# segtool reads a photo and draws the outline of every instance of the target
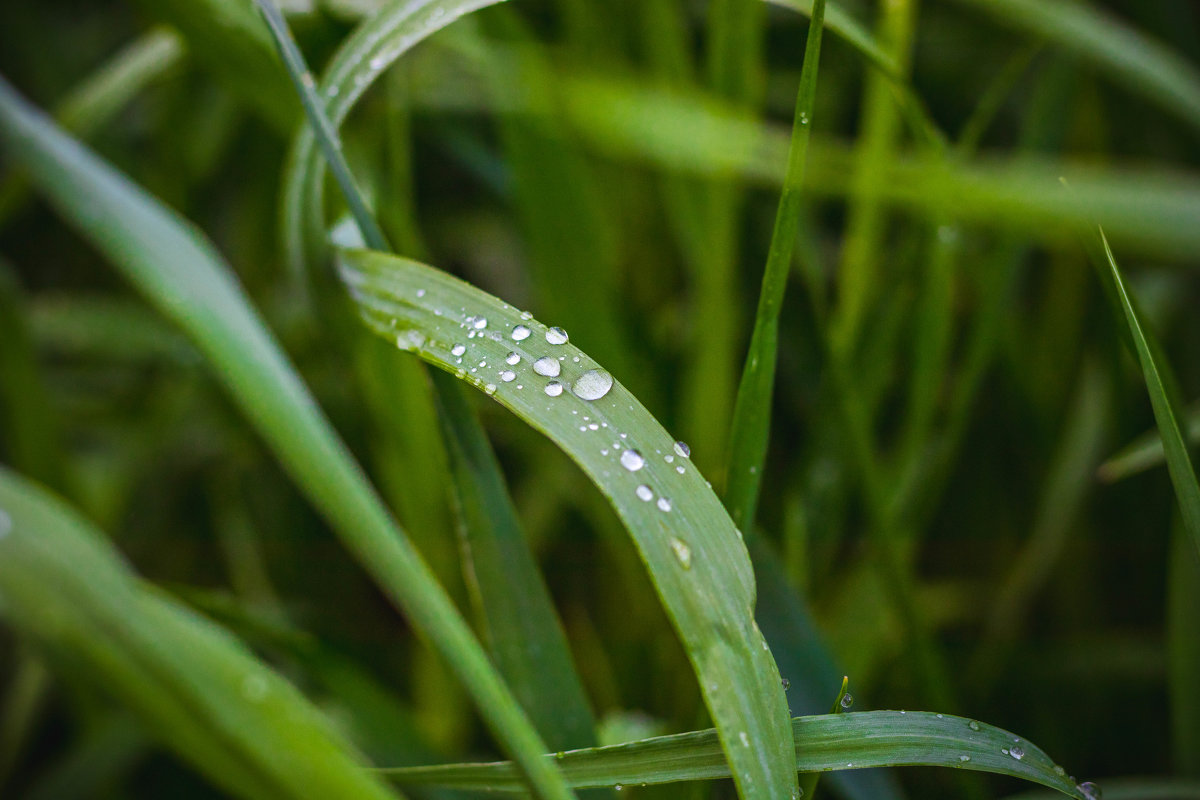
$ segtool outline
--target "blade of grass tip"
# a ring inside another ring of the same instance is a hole
[[[848,676],[843,676],[842,683],[833,703],[830,713],[834,715],[841,713],[853,703],[853,697],[848,694]],[[813,800],[821,773],[817,772],[805,772],[800,780],[801,792],[801,797]],[[845,701],[849,697],[849,702]]]
[[[334,731],[326,718],[291,684],[255,658],[223,629],[158,594],[144,589],[103,535],[45,491],[0,467],[0,591],[5,619],[37,644],[57,669],[115,696],[136,713],[164,743],[220,787],[246,798],[362,797],[383,800],[397,796],[362,766],[362,759]]]
[[[789,751],[786,698],[775,663],[753,619],[755,585],[747,551],[726,511],[687,456],[688,449],[668,434],[629,391],[585,353],[569,343],[566,334],[439,270],[405,259],[370,251],[342,250],[339,255],[343,278],[350,286],[368,325],[383,337],[477,387],[552,440],[578,464],[613,505],[634,543],[699,679],[701,693],[717,726],[743,798],[791,797],[796,787]]]
[[[454,487],[472,562],[475,591],[493,657],[503,676],[509,680],[544,738],[559,748],[594,742],[594,721],[551,599],[524,538],[492,449],[458,382],[435,377],[433,382],[443,413],[439,415],[454,476]],[[318,141],[333,171],[367,244],[377,251],[389,249],[382,232],[357,188],[304,60],[281,14],[270,0],[258,0],[295,84]]]
[[[814,110],[825,7],[825,0],[815,0],[805,48],[794,116],[792,136],[783,188],[778,205],[753,331],[736,399],[730,439],[725,500],[735,524],[752,535],[769,439],[771,410],[777,361],[779,318],[791,269],[793,250],[799,225],[805,164]]]
[[[1166,458],[1162,438],[1155,428],[1138,437],[1104,462],[1097,470],[1097,477],[1104,482],[1113,483],[1135,475],[1162,464]],[[1200,444],[1200,409],[1193,409],[1187,416],[1184,427],[1189,447],[1194,448]]]
[[[1039,747],[1009,732],[972,719],[926,712],[875,711],[800,717],[791,721],[796,744],[795,765],[800,772],[829,771],[896,766],[935,766],[1005,775],[1037,783],[1079,800],[1092,800]],[[573,786],[657,784],[728,777],[730,771],[717,744],[714,730],[709,729],[599,748],[566,752],[558,760]],[[519,791],[518,776],[510,762],[497,762],[381,770],[402,786],[437,785],[496,792]]]
[[[1200,131],[1200,74],[1195,65],[1165,45],[1136,30],[1095,6],[1069,0],[955,0],[961,4],[973,7],[985,12],[1004,25],[1017,28],[1076,52],[1105,71],[1136,94],[1150,98],[1168,112],[1179,117]]]
[[[1124,318],[1136,357],[1141,367],[1154,414],[1163,443],[1169,472],[1183,519],[1184,527],[1200,556],[1200,485],[1185,442],[1180,422],[1182,416],[1173,395],[1174,380],[1170,375],[1170,368],[1150,330],[1145,328],[1102,228],[1097,228],[1104,260],[1096,263],[1102,279],[1111,289],[1120,307],[1113,309],[1114,314]]]
[[[7,83],[0,79],[0,135],[13,159],[27,167],[45,196],[163,312],[192,336],[236,401],[282,463],[377,583],[446,659],[473,697],[502,744],[530,769],[532,780],[545,797],[570,797],[553,768],[541,760],[542,744],[476,639],[399,525],[395,522],[253,308],[227,266],[200,232],[111,169],[22,100]]]

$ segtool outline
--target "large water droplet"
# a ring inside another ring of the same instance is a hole
[[[1021,747],[1017,745],[1013,745],[1009,750],[1009,754],[1012,758],[1019,760],[1023,759],[1025,752]]]
[[[557,360],[549,356],[545,356],[536,360],[533,365],[534,371],[538,374],[547,377],[556,377],[560,374],[561,366]]]
[[[684,569],[690,569],[691,565],[691,549],[686,543],[675,537],[670,538],[670,545],[677,560]]]
[[[848,709],[852,707],[854,702],[854,699],[851,693],[847,693],[841,697],[840,704],[841,708]]]
[[[510,352],[506,357],[506,363],[510,365],[516,365],[520,362],[521,358],[519,354],[515,352]]]
[[[548,329],[545,335],[546,341],[552,345],[561,345],[567,343],[568,339],[568,335],[565,330],[560,327],[553,327]]]
[[[510,382],[514,380],[516,376],[515,372],[511,370],[505,370],[500,373],[500,377],[503,382]]]
[[[962,762],[969,762],[972,758],[968,755],[962,755],[960,756],[959,757],[959,761]]]
[[[460,343],[453,346],[451,350],[451,354],[456,357],[460,357],[464,355],[466,351],[466,346]]]
[[[677,454],[685,458],[690,457],[690,448],[684,441],[677,441],[674,445],[674,449]]]
[[[613,383],[613,378],[608,372],[598,369],[593,369],[585,372],[573,383],[572,390],[575,395],[587,401],[592,401],[602,398],[611,390]]]
[[[660,497],[656,504],[658,508],[662,511],[667,512],[672,509],[672,501],[668,498],[664,497]]]
[[[641,453],[633,449],[627,449],[621,454],[620,459],[621,465],[631,472],[640,470],[644,467],[645,461]]]
[[[968,722],[968,727],[973,731],[977,731],[981,730],[979,722],[972,720]]]
[[[654,492],[648,485],[642,484],[637,487],[635,491],[638,498],[648,502],[654,498]]]
[[[526,339],[531,335],[531,331],[527,326],[521,325],[516,325],[511,332],[511,338],[515,341],[522,341]]]
[[[546,394],[552,397],[559,397],[563,392],[563,385],[557,381],[550,381],[546,386],[544,390]]]
[[[1075,788],[1089,800],[1100,800],[1102,797],[1102,791],[1099,785],[1089,781],[1085,781]]]

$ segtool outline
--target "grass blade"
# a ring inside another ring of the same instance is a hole
[[[1162,439],[1157,430],[1151,430],[1138,437],[1104,462],[1097,470],[1098,477],[1105,482],[1113,483],[1132,476],[1162,464],[1166,458]],[[1200,411],[1192,411],[1183,424],[1188,445],[1193,448],[1200,443]]]
[[[396,344],[481,389],[566,451],[608,498],[627,527],[688,653],[745,798],[778,797],[782,786],[794,786],[785,697],[777,668],[753,619],[754,579],[745,547],[723,507],[675,442],[625,388],[572,344],[557,344],[558,334],[493,297],[435,269],[407,260],[360,249],[341,253],[342,272],[372,329]]]
[[[1170,389],[1175,384],[1166,372],[1169,368],[1151,332],[1143,327],[1140,317],[1104,232],[1099,229],[1104,261],[1097,261],[1096,265],[1108,290],[1107,294],[1119,303],[1119,308],[1113,308],[1114,314],[1124,317],[1136,356],[1140,364],[1163,445],[1169,472],[1186,530],[1200,557],[1200,487],[1181,428],[1182,416]]]
[[[894,766],[936,766],[1006,775],[1038,783],[1075,798],[1085,797],[1042,750],[1007,731],[969,719],[926,712],[874,711],[801,717],[791,720],[795,742],[795,768],[802,772]],[[730,774],[712,729],[587,750],[569,752],[555,758],[575,787],[652,784],[726,777]],[[439,785],[486,791],[515,791],[521,789],[514,768],[508,763],[464,764],[382,770],[401,785]],[[1023,754],[1018,758],[1011,755],[1014,744]]]
[[[808,141],[813,117],[825,6],[824,0],[815,0],[803,60],[784,184],[777,211],[752,335],[735,405],[730,441],[725,500],[735,524],[741,529],[752,532],[766,456],[778,350],[779,318],[791,268],[793,249],[797,234]]]
[[[327,720],[288,682],[257,660],[224,630],[157,593],[145,589],[100,534],[59,501],[5,469],[0,469],[0,591],[5,619],[34,639],[57,668],[115,694],[182,758],[194,765],[218,786],[246,798],[395,797],[383,783],[362,768],[362,760],[334,732]]]
[[[472,633],[405,534],[394,521],[248,301],[226,265],[202,234],[111,169],[23,102],[7,84],[0,81],[0,134],[13,157],[27,167],[48,199],[164,313],[191,335],[237,402],[288,471],[379,585],[446,659],[472,695],[500,743],[530,767],[539,789],[548,797],[569,797],[552,769],[535,756],[545,748]]]
[[[1105,71],[1136,94],[1150,97],[1169,113],[1175,114],[1200,130],[1200,73],[1193,64],[1170,49],[1095,7],[1071,0],[956,0],[961,4],[971,6],[987,13],[1003,24],[1017,28],[1076,52]]]

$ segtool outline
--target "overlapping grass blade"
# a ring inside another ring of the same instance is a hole
[[[1107,482],[1116,482],[1162,464],[1166,458],[1161,437],[1157,430],[1151,430],[1139,436],[1105,461],[1097,470],[1099,478]],[[1193,448],[1200,443],[1200,411],[1192,411],[1182,424],[1188,445]]]
[[[1200,558],[1200,484],[1190,457],[1181,426],[1182,414],[1173,395],[1175,383],[1169,372],[1170,368],[1151,331],[1144,327],[1134,299],[1130,294],[1102,227],[1098,232],[1103,253],[1092,255],[1101,279],[1106,285],[1106,294],[1114,305],[1113,315],[1124,320],[1134,352],[1140,364],[1163,445],[1169,472],[1182,516],[1185,530],[1196,548],[1196,554]]]
[[[328,721],[288,682],[259,661],[225,631],[157,593],[146,590],[101,535],[59,501],[5,469],[0,469],[0,593],[4,618],[35,641],[57,669],[114,694],[182,758],[201,770],[214,784],[241,797],[262,799],[328,797],[394,798],[395,794],[363,767],[362,760],[334,732]]]
[[[788,796],[794,783],[785,697],[778,671],[753,618],[755,581],[747,553],[730,518],[685,454],[634,397],[586,354],[569,344],[556,344],[559,334],[497,299],[446,274],[413,261],[363,250],[341,252],[342,272],[370,325],[382,336],[484,391],[566,451],[609,499],[628,528],[689,656],[745,798]]]
[[[795,768],[802,772],[893,766],[937,766],[1007,775],[1041,784],[1072,797],[1085,798],[1075,785],[1041,749],[1007,731],[966,718],[924,712],[876,711],[802,717],[791,720],[795,742]],[[568,753],[554,757],[574,787],[653,784],[727,777],[730,772],[711,729]],[[382,770],[401,785],[439,785],[486,791],[515,791],[521,788],[511,763],[463,764]],[[1013,756],[1014,746],[1021,755]]]
[[[108,167],[22,101],[6,83],[0,82],[0,134],[13,157],[27,168],[49,200],[155,304],[186,331],[215,368],[231,394],[283,464],[378,584],[445,658],[471,693],[501,744],[531,769],[531,780],[545,797],[569,797],[555,773],[536,757],[545,748],[471,632],[398,524],[394,521],[244,295],[230,271],[202,234]]]
[[[1077,53],[1106,71],[1136,94],[1152,99],[1168,112],[1177,115],[1200,130],[1200,69],[1163,44],[1130,27],[1093,5],[1070,0],[956,0],[961,4],[981,9],[1004,25],[1018,28]]]
[[[731,516],[740,529],[752,532],[767,450],[778,347],[779,317],[792,264],[792,255],[798,229],[807,148],[813,117],[825,6],[824,0],[815,0],[805,51],[794,115],[793,128],[783,188],[776,214],[752,335],[736,399],[730,441],[725,498]]]
[[[530,714],[544,739],[561,748],[594,744],[594,721],[547,589],[525,541],[495,456],[460,384],[444,376],[435,376],[432,386],[441,410],[440,419],[469,562],[469,583],[494,661]],[[378,250],[389,247],[381,229],[358,190],[341,150],[336,131],[326,114],[312,78],[282,16],[270,0],[258,0],[295,83],[319,146],[335,175],[359,229],[369,245]]]

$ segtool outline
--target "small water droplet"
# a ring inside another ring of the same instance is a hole
[[[627,449],[620,455],[620,464],[632,473],[643,468],[645,461],[643,457],[639,451],[632,449]]]
[[[968,722],[968,727],[973,731],[978,731],[981,729],[979,724],[976,720],[972,720]]]
[[[528,338],[531,334],[531,330],[527,327],[523,325],[517,325],[512,329],[511,338],[515,341],[522,341]]]
[[[533,367],[534,371],[538,374],[547,377],[556,377],[560,374],[561,368],[560,364],[556,359],[547,356],[538,359],[534,362]]]
[[[598,369],[593,369],[585,372],[573,383],[572,388],[573,393],[582,399],[589,401],[597,400],[605,396],[611,389],[613,385],[613,378],[608,372]]]
[[[677,473],[681,475],[685,473],[685,468],[681,465],[677,465],[676,468]]]
[[[1089,800],[1100,800],[1102,797],[1102,791],[1100,786],[1090,781],[1085,781],[1075,788]]]
[[[1058,776],[1063,777],[1067,774],[1065,770],[1061,765],[1054,765],[1054,771]]]
[[[552,327],[546,331],[545,337],[547,342],[552,345],[561,345],[568,342],[568,335],[565,330],[560,327]]]
[[[1025,752],[1022,748],[1014,744],[1009,750],[1009,755],[1013,758],[1017,760],[1023,759]]]
[[[506,357],[506,363],[510,365],[516,365],[520,362],[521,358],[519,354],[515,352],[510,352]]]
[[[527,311],[521,311],[520,318],[527,321],[533,318],[532,312]]]
[[[690,457],[690,448],[684,441],[677,441],[674,445],[674,450],[679,456],[687,458]]]
[[[505,370],[500,373],[500,377],[503,382],[510,382],[514,380],[516,376],[515,372],[511,370]]]
[[[466,351],[466,346],[460,343],[453,346],[451,350],[451,354],[456,357],[460,357],[464,355]]]
[[[747,732],[739,732],[739,739],[743,747],[749,747],[750,743],[749,738]]]
[[[487,318],[481,316],[474,319],[473,326],[476,330],[482,330],[486,328],[488,324]]]
[[[943,719],[944,717],[944,715],[940,713],[936,714],[936,716],[937,719]]]
[[[547,385],[544,390],[546,394],[552,397],[557,397],[561,395],[563,391],[563,385],[557,381],[550,381]]]
[[[661,511],[668,512],[672,509],[672,501],[668,498],[664,497],[660,497],[656,504]]]
[[[383,68],[386,64],[386,60],[382,55],[378,55],[370,59],[369,63],[370,69],[377,71]]]
[[[489,383],[484,386],[485,393],[489,395],[493,395],[498,388],[496,384]]]
[[[960,756],[959,757],[959,761],[962,762],[969,762],[972,758],[968,755],[962,755]]]
[[[637,487],[635,491],[638,498],[648,502],[654,498],[654,492],[648,485],[642,484]]]
[[[691,549],[686,543],[675,537],[670,538],[670,545],[677,560],[684,569],[690,569],[691,565]]]
[[[269,689],[267,681],[264,676],[257,674],[252,674],[244,677],[241,688],[243,697],[249,702],[257,703],[265,699]]]
[[[843,709],[847,709],[851,708],[854,702],[854,699],[851,693],[847,693],[843,695],[840,701],[840,705]]]
[[[782,678],[781,683],[784,690],[787,691],[790,687],[790,682],[788,678]]]

